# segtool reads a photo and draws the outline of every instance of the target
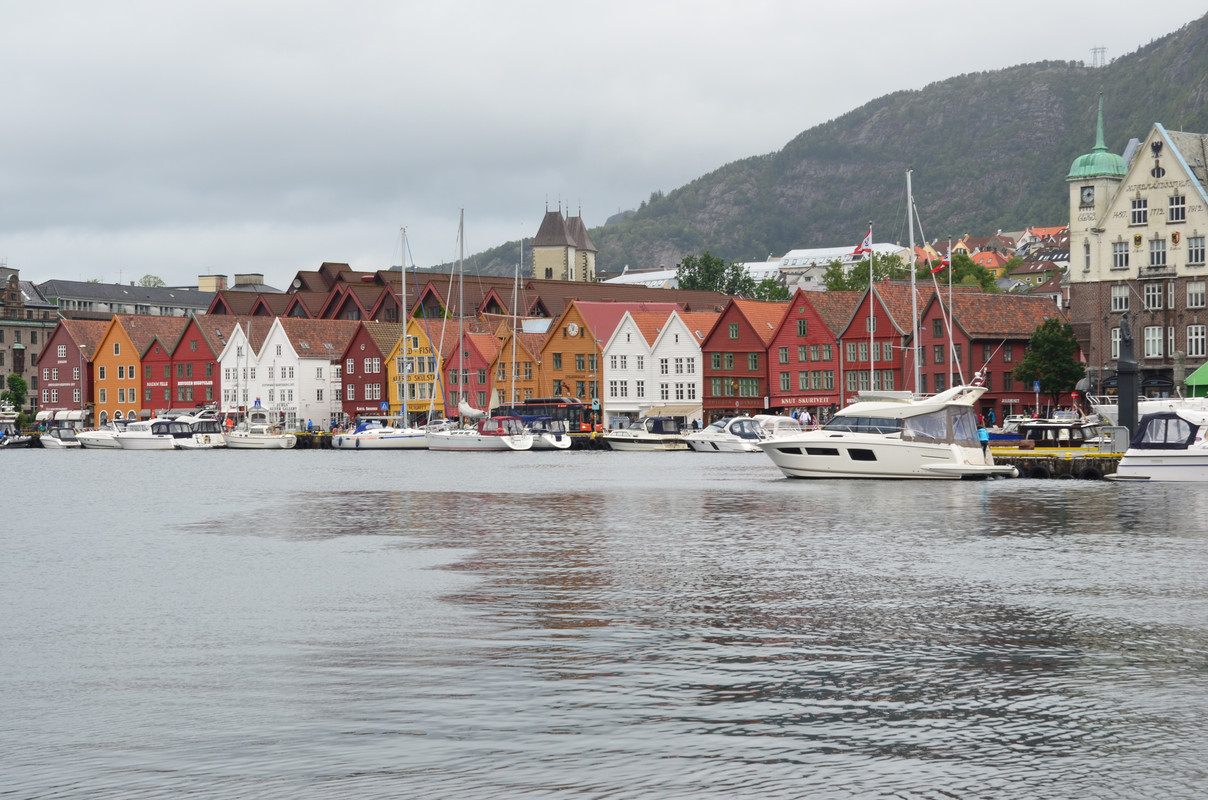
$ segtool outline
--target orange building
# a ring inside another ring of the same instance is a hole
[[[110,320],[94,355],[95,420],[101,425],[111,419],[138,418],[145,407],[149,409],[152,405],[143,403],[144,383],[152,379],[144,374],[142,366],[143,356],[158,345],[163,355],[171,354],[190,320],[184,317],[117,315]]]

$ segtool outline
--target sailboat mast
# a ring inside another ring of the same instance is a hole
[[[407,244],[406,229],[404,225],[401,229],[401,243],[402,251],[400,265],[400,306],[399,318],[402,325],[402,374],[399,386],[400,412],[400,423],[402,427],[407,427],[408,423],[407,402],[407,388],[409,367],[408,354],[407,313],[405,281],[405,276],[407,256]]]
[[[869,257],[870,261],[869,282],[869,320],[868,324],[869,336],[869,363],[870,391],[875,391],[875,375],[874,364],[875,358],[873,349],[875,342],[874,336],[875,330],[874,302],[873,295],[874,291],[873,278],[875,270],[875,252],[872,248],[872,220],[869,224]]]
[[[460,400],[458,404],[459,422],[463,423],[461,411],[461,401],[468,403],[464,385],[465,373],[464,364],[465,356],[464,321],[464,208],[460,211],[458,237],[459,250],[458,257],[458,333],[459,337],[458,350],[459,356],[458,393]]]
[[[907,169],[906,174],[908,216],[912,310],[912,325],[911,348],[913,359],[913,392],[918,396],[920,383],[920,368],[918,355],[919,341],[920,336],[917,301],[916,278],[916,260],[914,238],[914,214],[912,192],[912,169]]]
[[[954,266],[952,263],[952,242],[950,236],[948,244],[948,258],[949,262],[948,271],[948,300],[947,331],[949,348],[948,388],[953,387],[953,363],[955,356],[955,344],[953,340],[952,307],[952,274],[954,270]]]
[[[520,264],[518,262],[515,272],[512,302],[513,314],[512,347],[511,360],[512,374],[508,405],[513,405],[516,401],[515,384],[517,368],[516,364],[517,338],[517,322],[518,284],[520,268]],[[523,242],[523,238],[521,241],[521,259],[523,258],[522,254]]]

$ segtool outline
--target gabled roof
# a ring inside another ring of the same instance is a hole
[[[60,319],[59,323],[66,331],[86,359],[91,360],[109,324],[108,322],[96,320]]]
[[[849,291],[831,291],[829,292],[808,292],[804,293],[806,301],[812,305],[820,318],[835,337],[839,336],[845,331],[854,315],[864,294],[859,292]]]
[[[186,317],[172,317],[141,315],[117,315],[115,319],[129,337],[140,357],[144,356],[154,342],[158,339],[168,353],[173,352],[190,319]]]
[[[1037,275],[1052,272],[1059,272],[1064,271],[1064,267],[1061,265],[1049,260],[1025,261],[1010,272],[1010,275],[1015,276]]]
[[[389,355],[395,348],[403,334],[404,328],[403,323],[391,323],[371,321],[364,321],[362,323],[368,335],[373,341],[383,356]]]
[[[747,321],[765,346],[771,342],[782,320],[789,310],[790,306],[784,302],[769,302],[732,298],[731,303]]]
[[[319,320],[278,317],[277,321],[299,357],[335,359],[340,358],[361,322],[354,320]]]
[[[658,312],[668,316],[672,311],[679,311],[679,306],[673,303],[620,303],[575,301],[575,306],[595,338],[602,343],[610,339],[626,312]]]
[[[573,247],[577,245],[571,232],[568,228],[560,210],[552,211],[547,210],[539,227],[538,233],[531,242],[531,247]]]
[[[1039,325],[1050,317],[1068,321],[1068,317],[1059,309],[1050,297],[1005,294],[961,293],[952,297],[953,321],[972,339],[1029,339]],[[939,302],[939,298],[933,295],[928,306]]]
[[[488,363],[493,362],[500,352],[502,343],[493,333],[484,333],[465,331],[465,337],[470,346],[478,351],[482,358]]]
[[[687,328],[696,338],[696,344],[701,344],[709,335],[713,327],[721,316],[721,311],[710,311],[676,312]]]

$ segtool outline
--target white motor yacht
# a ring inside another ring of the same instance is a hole
[[[529,431],[533,438],[532,450],[563,450],[571,448],[572,442],[565,423],[560,420],[554,420],[548,417],[539,417],[532,420],[528,426]]]
[[[74,429],[69,427],[53,427],[39,437],[39,442],[44,449],[73,449],[82,447]]]
[[[171,429],[175,439],[175,449],[192,450],[213,449],[225,447],[226,443],[220,422],[214,417],[187,415],[176,418]]]
[[[820,429],[761,443],[761,447],[788,478],[861,478],[940,479],[979,478],[1017,475],[1015,467],[994,465],[992,455],[979,444],[975,403],[986,390],[983,386],[961,385],[931,397],[915,398],[907,392],[862,393],[857,402],[839,411]]]
[[[258,399],[240,423],[225,430],[224,437],[227,447],[233,449],[289,449],[294,447],[298,441],[296,435],[286,431],[283,426],[275,422],[276,415],[261,406]]]
[[[85,449],[121,449],[115,437],[126,429],[129,421],[124,420],[111,420],[102,427],[96,430],[78,431],[76,437]]]
[[[133,421],[128,424],[125,430],[114,437],[121,449],[126,450],[170,450],[175,449],[175,438],[171,428],[173,421],[166,418],[152,418],[154,419]]]
[[[1208,411],[1182,408],[1176,410],[1166,410],[1144,416],[1138,425],[1137,432],[1118,465],[1116,473],[1106,477],[1120,481],[1149,481],[1198,482],[1208,481],[1208,442],[1204,439],[1208,430]]]
[[[691,449],[698,452],[762,452],[758,444],[768,438],[759,422],[748,416],[740,416],[718,419],[702,430],[688,434],[684,438]]]
[[[645,451],[688,450],[689,446],[672,417],[641,417],[626,428],[611,431],[603,437],[611,449],[622,451]]]

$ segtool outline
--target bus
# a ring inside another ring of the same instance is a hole
[[[531,398],[508,405],[503,405],[492,409],[492,415],[518,416],[527,424],[538,418],[543,417],[562,422],[572,438],[576,443],[591,439],[593,434],[602,432],[602,427],[596,422],[593,409],[577,398],[565,397]]]

